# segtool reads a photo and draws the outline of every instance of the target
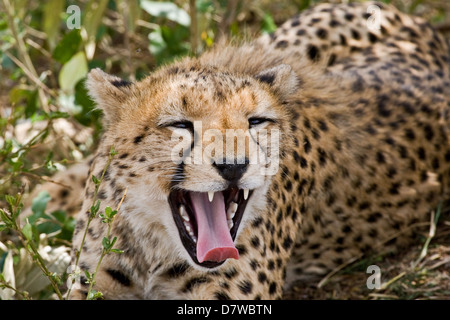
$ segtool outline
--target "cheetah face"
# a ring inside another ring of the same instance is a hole
[[[119,142],[118,133],[125,133],[130,136],[131,145],[115,146],[116,150],[124,149],[127,155],[132,153],[135,159],[147,159],[128,166],[137,171],[138,166],[148,165],[146,174],[136,174],[142,178],[132,182],[128,194],[140,194],[139,202],[154,208],[149,214],[154,222],[161,223],[170,235],[177,252],[199,269],[217,267],[229,259],[239,259],[239,254],[234,243],[247,223],[264,212],[265,197],[272,177],[278,170],[278,153],[289,125],[282,103],[289,93],[294,91],[296,86],[295,75],[286,64],[252,76],[235,75],[213,68],[201,67],[197,65],[187,69],[176,67],[162,69],[152,76],[134,84],[125,83],[98,70],[92,71],[88,83],[91,94],[104,111],[108,129],[103,143]]]

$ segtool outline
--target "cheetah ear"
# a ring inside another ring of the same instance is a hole
[[[289,65],[281,64],[277,66],[263,71],[256,75],[256,78],[260,81],[269,85],[282,100],[287,99],[288,97],[296,92],[299,86],[299,80],[297,76],[293,70]]]
[[[115,76],[108,74],[97,68],[90,71],[86,82],[86,86],[90,96],[96,103],[98,107],[103,111],[106,122],[109,123],[120,117],[120,112],[124,107],[124,103],[131,94],[133,83],[127,81]]]

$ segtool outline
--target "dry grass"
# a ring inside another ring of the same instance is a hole
[[[353,263],[327,279],[325,284],[318,288],[319,281],[308,283],[296,284],[290,291],[285,293],[285,299],[330,299],[373,300],[385,299],[392,300],[431,299],[450,300],[450,217],[446,216],[439,223],[435,234],[427,247],[426,240],[430,238],[426,233],[422,236],[423,242],[412,246],[399,252],[358,259]],[[368,265],[378,265],[381,270],[381,288],[371,290],[367,288],[366,281],[371,274],[366,273]],[[422,257],[425,248],[427,253]]]

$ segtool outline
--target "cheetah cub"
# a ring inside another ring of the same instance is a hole
[[[274,33],[237,47],[223,46],[195,58],[186,58],[159,69],[140,82],[128,82],[94,68],[86,82],[90,94],[104,114],[105,132],[90,166],[89,175],[100,176],[107,162],[110,148],[114,147],[117,152],[106,172],[98,194],[101,204],[100,213],[107,206],[115,208],[128,190],[111,230],[118,239],[115,245],[124,253],[106,255],[96,276],[96,289],[109,299],[272,299],[281,297],[284,289],[295,281],[323,274],[361,254],[406,245],[412,237],[410,225],[429,220],[430,212],[449,196],[450,147],[448,138],[449,92],[449,49],[443,38],[421,19],[408,16],[383,3],[321,4],[305,11],[285,23]],[[95,272],[107,226],[99,219],[93,220],[88,229],[79,262],[80,269]],[[94,182],[88,178],[73,240],[74,254],[81,244],[94,194]],[[71,294],[71,298],[86,298],[88,285],[82,282]]]

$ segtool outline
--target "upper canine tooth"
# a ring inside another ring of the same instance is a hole
[[[208,194],[209,202],[212,202],[214,197],[214,191],[209,191]]]
[[[188,214],[187,216],[186,210],[184,206],[185,205],[181,205],[179,210],[180,214],[184,221],[188,222],[190,220]]]
[[[247,200],[248,198],[249,193],[249,189],[245,189],[243,190],[244,200]]]

